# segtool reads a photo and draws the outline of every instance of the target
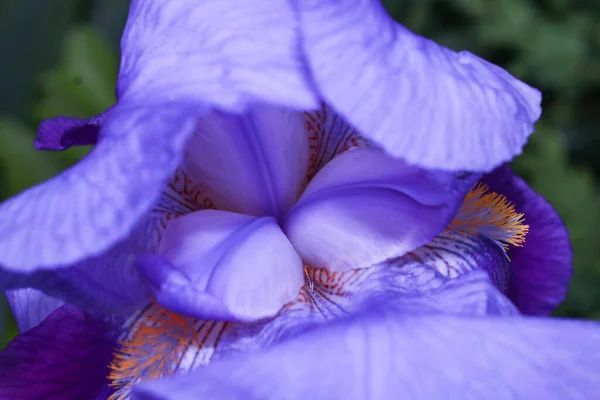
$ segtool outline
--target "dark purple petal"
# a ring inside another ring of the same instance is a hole
[[[515,176],[507,166],[502,166],[484,177],[484,182],[488,184],[492,190],[504,195],[515,205],[516,211],[525,215],[525,223],[529,225],[529,230],[523,246],[511,248],[509,254],[511,261],[511,279],[509,283],[508,296],[523,313],[535,315],[548,315],[565,299],[572,270],[571,260],[572,253],[567,230],[560,218],[551,205],[538,195],[521,179]]]
[[[97,143],[101,124],[111,110],[112,107],[90,119],[85,119],[60,116],[42,121],[38,129],[36,138],[34,142],[35,148],[39,150],[64,150],[72,146],[89,145],[93,145]]]
[[[408,165],[403,161],[394,158],[375,148],[360,148],[338,155],[314,177],[298,202],[284,219],[283,230],[305,262],[311,266],[339,271],[367,267],[404,254],[428,242],[445,228],[452,218],[472,182],[472,176],[462,180],[454,173],[429,171]]]
[[[215,112],[203,117],[200,121],[196,132],[187,145],[183,168],[218,209],[257,216],[269,215],[279,217],[296,202],[305,183],[308,164],[308,138],[303,114],[265,106],[252,108],[248,113],[240,116]]]
[[[113,109],[102,125],[102,139],[86,158],[75,166],[52,179],[28,190],[0,205],[0,286],[7,289],[6,282],[15,282],[11,274],[23,276],[41,270],[69,266],[90,257],[99,255],[127,237],[139,220],[157,199],[164,184],[181,160],[183,146],[195,127],[195,123],[202,110],[167,106],[141,108],[119,107]],[[26,286],[41,288],[42,282],[37,285],[20,282]]]
[[[466,52],[457,53],[411,32],[393,21],[385,12],[379,0],[296,0],[295,4],[299,12],[303,47],[314,79],[323,98],[365,136],[384,147],[389,153],[421,166],[450,170],[469,170],[488,171],[501,162],[509,160],[519,153],[540,114],[541,95],[538,91],[517,80],[502,69]]]
[[[15,338],[0,355],[0,400],[60,400],[101,399],[101,395],[107,393],[107,385],[108,365],[112,357],[113,342],[107,335],[107,327],[102,323],[94,320],[81,311],[70,305],[65,305],[55,311],[40,325]]]
[[[51,313],[64,304],[61,300],[48,296],[37,290],[29,288],[7,291],[6,296],[19,330],[22,333],[38,325]]]
[[[146,278],[156,289],[155,297],[159,303],[172,311],[208,319],[255,319],[273,315],[286,303],[295,298],[303,282],[302,261],[279,227],[275,219],[271,217],[256,217],[215,210],[202,210],[178,218],[169,222],[160,244],[159,252],[165,259],[154,256],[141,258],[139,267]]]
[[[307,332],[270,348],[216,361],[186,376],[146,383],[134,389],[134,400],[241,399],[362,399],[377,400],[401,397],[418,400],[445,399],[544,399],[553,400],[594,398],[600,388],[598,379],[600,324],[592,322],[515,317],[481,318],[434,315],[416,315],[397,313],[375,309]]]
[[[150,1],[134,0],[131,5],[128,21],[122,40],[122,59],[118,85],[118,95],[121,100],[147,102],[173,101],[210,103],[226,110],[242,110],[250,102],[270,103],[300,109],[317,108],[318,101],[313,91],[300,50],[296,16],[289,1],[281,0],[246,2],[219,0],[176,2],[165,0]]]

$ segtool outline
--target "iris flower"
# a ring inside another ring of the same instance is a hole
[[[597,392],[600,328],[597,323],[546,318],[564,298],[570,274],[570,250],[566,231],[552,207],[502,164],[519,153],[540,113],[540,94],[501,69],[466,52],[456,53],[412,33],[391,20],[375,0],[164,1],[134,0],[124,34],[116,104],[92,120],[60,117],[42,122],[35,144],[38,149],[62,150],[73,145],[94,144],[92,152],[69,171],[0,204],[0,279],[22,332],[0,355],[0,399],[213,399],[458,398],[586,398]]]

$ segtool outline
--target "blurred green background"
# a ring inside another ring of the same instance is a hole
[[[384,0],[385,5],[394,17],[415,31],[457,50],[467,49],[506,68],[515,75],[544,91],[544,114],[523,154],[513,165],[520,174],[555,206],[570,229],[574,253],[575,272],[567,301],[557,311],[556,315],[600,319],[600,246],[596,233],[600,225],[600,205],[597,188],[600,181],[600,64],[600,0]],[[0,166],[0,199],[8,197],[59,172],[84,155],[86,149],[76,149],[61,153],[35,152],[32,145],[35,129],[41,119],[59,115],[90,117],[114,102],[114,88],[118,66],[119,38],[127,14],[128,0],[0,0]],[[3,299],[0,303],[0,348],[17,333]]]

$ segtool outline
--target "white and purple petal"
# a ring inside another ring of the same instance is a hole
[[[308,138],[303,114],[273,107],[263,106],[254,106],[247,113],[240,115],[214,112],[201,118],[194,134],[187,145],[182,167],[186,172],[218,209],[257,216],[271,215],[278,218],[296,202],[306,182],[306,173],[308,166]]]
[[[402,255],[428,242],[447,226],[473,182],[474,176],[461,177],[451,172],[429,171],[409,165],[376,148],[358,148],[339,155],[327,164],[311,181],[298,202],[290,211],[282,223],[283,230],[305,262],[311,266],[338,271],[367,267]]]
[[[275,314],[286,303],[295,298],[303,282],[302,261],[281,230],[273,217],[256,217],[215,210],[202,210],[175,219],[169,222],[162,238],[157,255],[150,255],[140,258],[138,265],[143,274],[154,288],[157,301],[171,311],[208,319],[234,319],[249,320],[267,317]]]
[[[541,112],[539,92],[513,77],[501,68],[489,63],[466,51],[457,53],[413,33],[393,21],[387,14],[378,0],[297,0],[293,1],[299,14],[302,45],[312,76],[323,99],[360,131],[362,135],[380,145],[393,155],[424,167],[451,170],[468,170],[487,171],[519,154]]]

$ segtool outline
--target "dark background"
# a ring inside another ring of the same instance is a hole
[[[600,319],[600,244],[597,238],[600,225],[600,207],[597,190],[600,175],[600,0],[384,0],[385,5],[395,18],[415,31],[456,50],[468,49],[478,55],[502,66],[518,77],[542,90],[544,113],[524,153],[512,166],[554,205],[570,229],[574,255],[575,272],[567,301],[555,313],[561,316]],[[35,152],[32,145],[35,129],[41,119],[59,115],[90,117],[114,102],[114,87],[118,68],[119,38],[127,14],[128,0],[0,0],[0,200],[58,173],[83,156],[87,149],[76,149],[61,153]],[[0,348],[17,333],[5,305],[0,301]]]

